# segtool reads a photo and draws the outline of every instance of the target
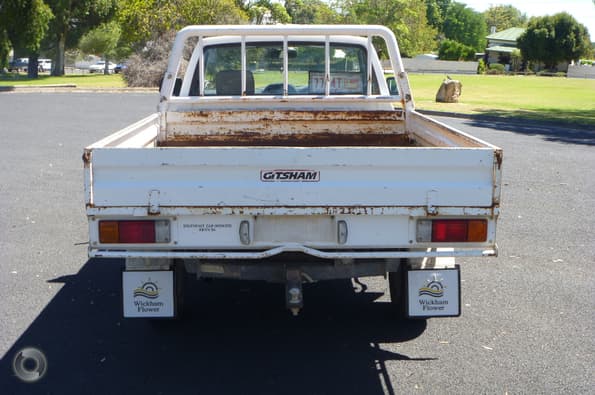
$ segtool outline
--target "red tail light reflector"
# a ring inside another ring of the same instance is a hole
[[[436,220],[432,222],[432,242],[465,242],[467,238],[467,221],[463,220]]]
[[[488,225],[488,221],[484,219],[475,219],[471,220],[463,219],[438,219],[434,220],[419,220],[417,227],[417,242],[453,243],[464,242],[483,242],[487,241]]]
[[[119,231],[120,243],[155,243],[155,221],[121,221],[119,224]]]

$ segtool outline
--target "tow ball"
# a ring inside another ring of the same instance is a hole
[[[293,316],[297,316],[299,313],[303,306],[303,294],[302,287],[301,274],[299,270],[293,269],[288,269],[286,273],[286,305],[288,309],[292,312]]]

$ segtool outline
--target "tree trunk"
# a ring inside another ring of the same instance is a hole
[[[38,77],[39,66],[38,61],[39,54],[30,54],[28,62],[27,70],[28,78],[33,79],[37,79]]]
[[[65,73],[64,69],[65,49],[66,36],[65,33],[61,33],[58,37],[56,56],[53,63],[54,63],[52,74],[54,76],[63,76]]]

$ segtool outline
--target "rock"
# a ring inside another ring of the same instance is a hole
[[[458,101],[462,91],[462,86],[461,82],[457,80],[453,80],[449,77],[443,81],[436,95],[436,102],[453,103],[458,103]]]

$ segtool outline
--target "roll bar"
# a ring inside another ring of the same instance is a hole
[[[277,36],[282,37],[284,50],[283,55],[283,90],[286,97],[288,88],[288,56],[287,49],[290,36],[321,36],[325,38],[325,96],[330,96],[330,45],[331,37],[340,36],[362,36],[367,38],[367,51],[371,54],[373,37],[379,37],[383,39],[387,46],[391,64],[401,95],[407,108],[407,101],[412,106],[410,89],[400,55],[397,41],[393,32],[384,26],[375,25],[235,25],[192,25],[184,28],[177,33],[171,53],[161,92],[162,100],[169,100],[172,96],[176,77],[178,73],[185,44],[189,38],[198,37],[198,49],[195,53],[201,56],[205,38],[216,36],[240,36],[242,59],[241,65],[242,71],[242,92],[245,92],[246,84],[246,37],[265,36]],[[199,80],[204,81],[204,62],[198,60],[196,55],[191,58],[192,68],[199,66]],[[367,79],[371,82],[371,57],[368,56]],[[371,96],[372,83],[367,83],[367,95]],[[204,95],[204,86],[200,83],[199,92],[200,97]]]

